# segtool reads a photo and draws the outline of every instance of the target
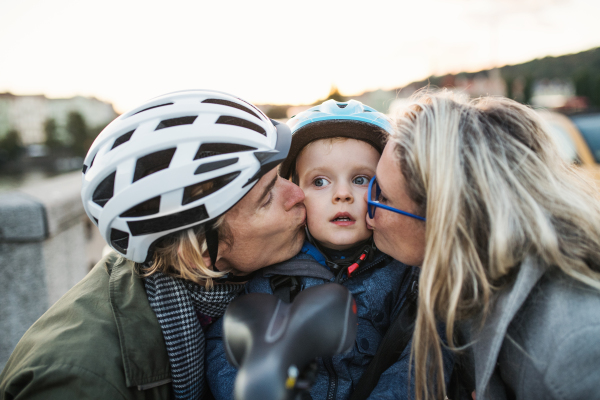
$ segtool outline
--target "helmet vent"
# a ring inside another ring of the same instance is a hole
[[[83,166],[82,170],[83,174],[85,174],[87,170],[88,166],[87,168],[87,165],[83,164]]]
[[[161,107],[175,104],[171,102],[172,103],[167,103],[150,107],[143,109],[133,114],[132,115],[132,116],[138,114],[152,109]]]
[[[120,217],[139,217],[151,215],[159,213],[160,207],[160,201],[162,197],[158,196],[141,203],[140,203],[121,214]]]
[[[264,116],[263,117],[267,118],[265,114],[262,111],[252,104],[240,98],[236,98],[239,100],[247,104],[254,109],[260,114]]]
[[[186,117],[181,117],[164,120],[161,121],[156,128],[155,131],[162,129],[167,128],[183,125],[189,125],[193,124],[197,117],[198,116],[184,116]]]
[[[212,171],[226,167],[237,163],[239,159],[238,157],[217,161],[205,163],[199,166],[194,173],[195,175]]]
[[[132,183],[161,170],[168,168],[175,152],[176,148],[171,148],[146,155],[137,160]]]
[[[114,191],[114,184],[116,173],[115,171],[98,184],[92,196],[92,201],[102,207],[113,197]]]
[[[127,221],[128,226],[132,235],[135,236],[150,234],[160,232],[164,232],[182,227],[191,225],[204,220],[208,219],[208,214],[205,205],[203,204],[199,206],[173,214],[144,220]]]
[[[218,99],[207,99],[201,102],[204,103],[215,104],[222,105],[232,107],[248,113],[259,119],[261,118],[255,113],[251,110],[246,107],[234,102],[226,100]]]
[[[210,180],[205,181],[186,187],[183,194],[182,205],[185,205],[207,196],[221,189],[235,179],[240,173],[240,171],[236,171]]]
[[[200,147],[194,159],[195,160],[203,158],[217,155],[233,153],[247,151],[253,151],[258,149],[252,147],[238,144],[226,143],[203,143]]]
[[[123,254],[126,254],[128,246],[129,237],[128,233],[112,228],[110,238],[112,246],[117,250]]]
[[[122,135],[117,138],[113,144],[113,145],[111,148],[111,150],[130,140],[131,137],[135,130],[135,129]]]
[[[250,129],[263,135],[266,136],[266,132],[263,128],[258,125],[246,120],[240,118],[229,116],[220,116],[216,122],[216,124],[223,124],[242,127],[245,128]]]
[[[317,110],[312,110],[312,112],[320,112],[320,110],[316,109]]]
[[[337,104],[338,107],[343,109],[343,108],[347,107],[348,104],[338,103]]]

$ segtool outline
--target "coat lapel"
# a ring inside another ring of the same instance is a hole
[[[497,359],[509,325],[535,285],[546,270],[540,265],[540,261],[533,257],[529,257],[521,264],[517,278],[512,287],[498,295],[492,310],[486,319],[482,329],[474,334],[474,350],[477,400],[494,399],[491,389],[495,384],[490,382],[497,363]]]
[[[110,273],[110,301],[118,331],[122,354],[126,383],[128,387],[136,386],[141,390],[168,383],[171,379],[170,365],[162,332],[156,316],[150,307],[142,280],[134,270],[132,262],[121,258],[115,262]]]

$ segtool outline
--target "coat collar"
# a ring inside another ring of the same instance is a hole
[[[107,260],[107,266],[113,265],[110,269],[109,294],[112,309],[118,332],[127,387],[137,386],[141,390],[168,383],[171,379],[170,365],[162,332],[155,314],[149,305],[142,278],[135,272],[134,263],[123,258],[116,256]]]
[[[527,298],[529,294],[546,270],[539,259],[531,256],[523,260],[515,282],[508,289],[498,295],[482,329],[474,335],[475,340],[474,345],[477,397],[483,400],[490,398],[488,391],[491,379],[497,364],[497,359],[509,325],[512,320]]]

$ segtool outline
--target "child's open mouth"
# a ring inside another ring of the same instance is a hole
[[[341,212],[343,213],[337,213],[334,218],[329,222],[331,222],[339,226],[347,226],[355,224],[355,221],[350,214],[346,212]]]

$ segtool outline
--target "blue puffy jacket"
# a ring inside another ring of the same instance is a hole
[[[351,351],[333,357],[318,360],[318,373],[310,393],[313,399],[348,399],[375,353],[388,328],[408,295],[412,274],[418,274],[418,268],[407,266],[376,250],[370,261],[364,264],[349,277],[345,277],[339,282],[349,289],[357,303],[358,326],[356,341]],[[303,249],[294,259],[262,270],[246,284],[246,293],[272,293],[269,278],[274,275],[297,275],[303,289],[334,281],[333,274],[324,267],[324,258],[310,243],[305,243]],[[216,400],[233,399],[233,387],[237,370],[227,362],[222,344],[222,320],[218,320],[210,326],[206,334],[205,368],[207,381]],[[379,381],[370,398],[377,399],[409,399],[408,382],[408,374],[411,342],[409,343],[396,363],[381,375]],[[446,353],[445,362],[445,373],[448,378],[452,367],[452,357]],[[295,273],[290,273],[297,267],[299,260],[314,264],[309,268],[302,268]],[[414,381],[410,392],[414,394]]]

